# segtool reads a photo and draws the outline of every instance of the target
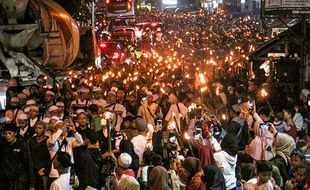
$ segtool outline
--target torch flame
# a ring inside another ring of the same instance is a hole
[[[105,112],[105,118],[108,119],[112,119],[112,113],[110,112]]]
[[[202,84],[205,84],[206,82],[206,80],[204,74],[200,73],[199,75],[199,79]]]
[[[187,131],[186,133],[185,131],[184,136],[186,140],[190,140],[190,137]]]
[[[220,92],[219,91],[219,87],[216,87],[216,95],[219,96]]]
[[[266,90],[264,89],[262,89],[261,92],[261,96],[264,97],[268,96],[268,94]]]

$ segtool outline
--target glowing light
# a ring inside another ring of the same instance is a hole
[[[209,87],[203,87],[200,89],[201,93],[205,92],[208,88]]]
[[[219,96],[220,92],[219,87],[216,87],[216,95]]]
[[[113,114],[110,112],[105,112],[105,114],[104,114],[106,119],[112,119],[113,118]]]
[[[261,92],[261,96],[263,97],[267,97],[268,95],[267,91],[264,89],[262,89]]]
[[[188,132],[186,132],[184,133],[184,137],[186,140],[190,140],[190,136],[189,136]]]
[[[206,80],[204,74],[200,73],[199,75],[199,79],[202,84],[205,84],[206,82]]]

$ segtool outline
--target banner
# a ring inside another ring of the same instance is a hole
[[[301,15],[310,14],[310,0],[266,0],[264,1],[263,10],[263,15]]]

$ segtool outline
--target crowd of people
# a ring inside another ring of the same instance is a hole
[[[6,92],[6,109],[1,111],[0,168],[0,188],[17,190],[32,189],[45,190],[95,189],[130,190],[142,189],[151,190],[239,190],[292,189],[305,190],[310,188],[310,166],[308,162],[310,149],[309,136],[310,119],[309,90],[303,89],[297,93],[275,90],[273,83],[263,83],[242,68],[248,63],[248,54],[266,39],[259,34],[259,21],[252,17],[232,18],[226,12],[220,11],[213,15],[200,14],[195,16],[182,13],[148,13],[151,18],[162,22],[162,38],[151,44],[144,38],[140,44],[145,56],[139,60],[98,71],[93,67],[78,71],[70,71],[61,84],[49,86],[46,75],[38,76],[36,83],[25,87],[17,77],[8,80]]]

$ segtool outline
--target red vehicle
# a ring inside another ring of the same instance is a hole
[[[114,64],[121,64],[125,59],[126,50],[125,49],[119,42],[109,41],[100,41],[98,44],[98,46],[100,50],[103,62],[110,62]]]

